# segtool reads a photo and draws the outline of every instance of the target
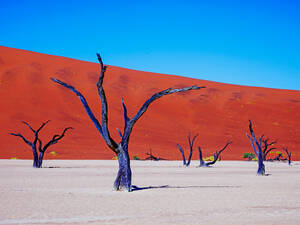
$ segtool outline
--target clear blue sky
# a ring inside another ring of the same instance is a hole
[[[95,52],[100,52],[106,64],[114,65],[133,69],[185,76],[228,83],[300,90],[300,1],[279,0],[221,1],[212,0],[204,1],[174,1],[115,0],[82,1],[12,0],[0,0],[0,45],[96,62]]]

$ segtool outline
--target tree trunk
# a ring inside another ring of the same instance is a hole
[[[263,158],[263,154],[260,150],[258,153],[258,168],[257,175],[265,175],[265,167],[263,161],[264,163]]]
[[[114,183],[114,188],[116,191],[120,191],[125,190],[129,192],[131,192],[132,191],[131,182],[132,175],[130,166],[130,162],[129,155],[127,150],[127,146],[125,149],[123,147],[119,147],[121,153],[117,154],[118,159],[119,167],[118,173],[116,179]]]
[[[258,168],[257,175],[263,175],[261,176],[265,175],[265,167],[262,159],[258,159]]]
[[[288,164],[291,165],[291,155],[289,153],[288,158]]]
[[[41,168],[42,166],[44,154],[44,152],[40,152],[38,160],[38,168]]]
[[[178,143],[177,146],[181,154],[183,161],[183,166],[187,166],[187,164],[185,158],[184,152],[182,148]]]
[[[35,168],[39,168],[39,164],[38,166],[39,163],[38,160],[39,162],[38,158],[38,154],[36,150],[36,149],[33,148],[32,150],[33,152],[33,167]]]
[[[199,167],[208,167],[208,165],[202,160],[200,160],[200,164]]]
[[[202,151],[199,145],[198,149],[199,153],[200,164],[199,167],[207,167],[207,164],[204,162],[202,154]]]

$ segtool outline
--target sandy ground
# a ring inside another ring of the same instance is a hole
[[[197,168],[198,161],[193,161],[190,168],[183,168],[180,161],[162,161],[158,162],[146,161],[132,161],[133,184],[143,189],[130,193],[113,191],[112,186],[117,170],[117,161],[97,161],[53,160],[45,161],[43,169],[32,169],[30,160],[0,160],[0,196],[1,200],[0,219],[0,224],[212,224],[216,225],[255,224],[300,224],[300,163],[296,162],[293,166],[289,166],[285,163],[266,163],[266,171],[271,175],[263,177],[256,176],[257,163],[253,162],[227,161],[218,162],[213,168]]]

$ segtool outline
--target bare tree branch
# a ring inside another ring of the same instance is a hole
[[[121,131],[117,128],[117,132],[118,132],[121,138],[121,140],[123,136]]]
[[[220,155],[228,146],[228,145],[232,143],[233,142],[227,142],[225,146],[220,150],[215,152],[214,156],[214,160],[210,162],[206,162],[207,166],[209,166],[213,164],[218,160]]]
[[[87,102],[83,95],[77,90],[72,86],[64,82],[54,78],[50,78],[53,82],[57,83],[70,90],[78,96],[88,115],[94,124],[101,135],[103,137],[102,127],[101,126],[99,122],[94,115]]]
[[[129,121],[130,121],[130,118],[128,117],[126,104],[125,103],[122,97],[123,115],[124,113],[124,133],[125,131],[125,130]]]
[[[74,129],[72,127],[68,127],[64,129],[61,135],[55,134],[57,135],[54,135],[52,139],[45,145],[44,146],[41,151],[41,152],[45,152],[47,149],[49,147],[54,144],[55,144],[61,139],[64,137],[66,131],[70,129]]]
[[[30,124],[24,121],[21,122],[24,123],[34,134],[36,132],[31,126]]]
[[[24,137],[24,136],[19,133],[15,134],[17,133],[9,133],[10,135],[17,136],[22,138],[24,142],[32,147],[34,145],[29,141]]]
[[[38,128],[36,132],[38,133],[49,121],[50,123],[50,120],[46,120],[48,121],[43,122],[41,126]]]
[[[185,167],[187,163],[186,162],[186,161],[183,149],[182,148],[178,143],[177,146],[182,156],[183,160],[183,164]]]
[[[41,126],[35,131],[35,138],[33,142],[33,144],[35,147],[39,138],[38,135],[39,133],[48,122],[50,122],[50,120],[46,120],[48,121],[43,122]]]
[[[102,107],[102,111],[101,115],[102,121],[102,130],[104,139],[107,145],[115,152],[117,151],[118,145],[111,137],[110,134],[108,127],[108,110],[107,101],[104,89],[103,88],[103,81],[105,73],[107,67],[103,65],[102,59],[99,53],[97,53],[97,57],[100,65],[100,74],[99,79],[97,83],[98,94],[100,98]]]
[[[193,148],[194,142],[198,135],[197,133],[192,139],[192,140],[191,142],[191,137],[189,133],[188,137],[188,139],[190,150],[190,152],[188,160],[186,164],[186,166],[189,166],[190,164],[191,159],[193,152]]]
[[[264,161],[267,159],[267,156],[271,151],[276,149],[275,147],[269,148],[271,146],[277,143],[277,141],[273,141],[269,143],[269,138],[266,138],[262,140],[263,145],[262,148],[263,157]]]
[[[156,93],[145,102],[141,107],[135,116],[129,121],[127,126],[125,129],[124,134],[122,140],[122,142],[127,142],[129,139],[130,134],[134,125],[137,121],[146,111],[151,103],[160,98],[166,95],[167,95],[179,92],[183,92],[191,90],[197,90],[202,88],[206,88],[204,86],[200,87],[196,86],[185,87],[187,88],[174,89],[170,88]]]
[[[108,138],[107,133],[105,133],[103,128],[100,124],[99,122],[94,115],[87,102],[83,95],[72,86],[57,79],[53,78],[51,78],[51,80],[67,88],[73,92],[78,96],[82,103],[88,115],[92,121],[103,138],[112,151],[114,151],[117,155],[118,151],[115,149],[117,148],[117,144],[114,142],[110,142],[112,141]],[[113,143],[115,144],[112,144]]]
[[[253,140],[252,137],[249,136],[247,132],[246,134],[250,141],[254,151],[256,155],[258,155],[258,151],[257,151]]]

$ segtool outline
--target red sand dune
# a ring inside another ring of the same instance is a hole
[[[241,160],[243,152],[252,152],[249,141],[245,134],[248,130],[248,118],[254,122],[254,129],[257,135],[264,133],[267,137],[278,140],[278,149],[287,146],[292,151],[294,160],[300,160],[300,91],[284,90],[233,85],[176,76],[145,72],[109,66],[104,81],[104,87],[107,95],[109,107],[109,125],[113,138],[120,140],[116,128],[123,129],[123,118],[121,102],[121,97],[125,99],[130,117],[134,115],[142,104],[155,92],[171,87],[178,87],[194,85],[206,86],[208,88],[200,90],[166,96],[152,104],[149,109],[134,127],[129,146],[130,155],[145,158],[145,154],[151,148],[154,154],[160,157],[170,159],[180,159],[180,155],[175,143],[181,144],[187,150],[187,135],[189,131],[193,134],[200,133],[195,145],[201,145],[205,156],[211,155],[214,151],[223,147],[226,141],[230,140],[234,143],[222,154],[222,159]],[[54,133],[61,132],[64,127],[71,126],[75,129],[67,133],[63,140],[50,148],[45,159],[112,159],[113,153],[105,146],[104,142],[85,112],[78,98],[68,90],[50,81],[49,77],[56,77],[73,85],[85,95],[96,116],[100,116],[101,105],[97,92],[96,85],[99,69],[99,64],[5,47],[0,47],[0,103],[1,109],[0,158],[8,158],[15,157],[25,159],[32,159],[31,149],[19,138],[8,135],[9,132],[19,132],[31,139],[33,134],[20,121],[29,121],[33,127],[39,127],[42,121],[52,120],[41,132],[42,140],[48,140]],[[56,151],[59,155],[53,156],[49,151]],[[198,160],[198,154],[195,150],[193,158]]]

